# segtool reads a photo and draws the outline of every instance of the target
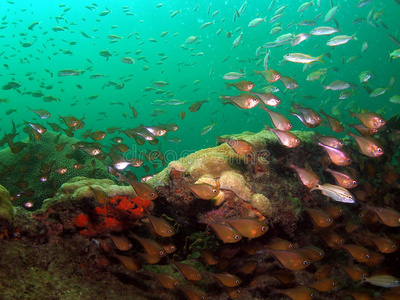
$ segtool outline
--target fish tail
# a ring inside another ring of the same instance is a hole
[[[223,143],[227,141],[228,140],[219,136],[217,136],[216,139],[217,139],[217,143]]]
[[[320,62],[324,64],[325,64],[323,60],[322,59],[322,58],[324,54],[322,54],[316,58],[316,61]]]
[[[271,131],[272,131],[272,128],[266,124],[264,124],[264,129]]]

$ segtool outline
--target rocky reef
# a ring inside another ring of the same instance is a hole
[[[367,158],[358,153],[350,140],[345,141],[345,147],[357,164],[346,170],[357,175],[358,186],[350,190],[357,196],[357,204],[337,202],[303,185],[291,165],[314,171],[323,183],[337,184],[331,174],[323,171],[326,166],[339,170],[327,160],[324,150],[315,144],[313,132],[293,131],[301,141],[300,146],[289,149],[280,144],[272,132],[265,130],[258,133],[245,132],[228,138],[247,142],[254,147],[252,155],[240,155],[226,141],[215,147],[201,150],[173,162],[146,182],[159,194],[153,201],[141,198],[141,191],[108,178],[74,177],[63,183],[54,195],[44,201],[42,208],[31,213],[19,206],[13,217],[9,207],[0,202],[0,216],[12,224],[2,228],[0,250],[3,254],[0,260],[0,267],[11,270],[6,276],[1,271],[1,287],[8,289],[3,299],[17,299],[44,289],[49,300],[57,295],[63,299],[87,299],[96,297],[126,299],[185,299],[197,299],[203,295],[209,299],[267,299],[280,299],[281,294],[288,295],[306,293],[306,300],[317,294],[320,299],[352,299],[358,293],[372,297],[397,292],[389,287],[374,286],[374,277],[384,273],[399,277],[398,270],[392,268],[398,261],[397,249],[400,245],[398,230],[400,223],[393,218],[391,224],[376,208],[389,207],[393,215],[399,214],[399,186],[397,182],[398,166],[389,165],[389,160],[398,159],[398,152],[394,151],[391,157]],[[194,186],[219,191],[206,199],[199,197]],[[22,277],[24,286],[14,286]],[[360,284],[366,277],[369,283]],[[383,247],[384,242],[391,247]]]

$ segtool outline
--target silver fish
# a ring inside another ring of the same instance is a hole
[[[337,185],[327,184],[328,183],[321,185],[317,185],[309,191],[318,190],[316,189],[321,190],[322,194],[327,196],[331,198],[336,201],[346,203],[355,203],[355,199],[353,195],[346,189]]]

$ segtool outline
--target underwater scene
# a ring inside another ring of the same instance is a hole
[[[0,110],[0,300],[31,299],[178,299],[300,299],[400,299],[400,150],[400,0],[292,0],[150,1],[120,0],[88,1],[2,0],[0,4]]]

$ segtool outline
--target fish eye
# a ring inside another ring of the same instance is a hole
[[[236,280],[235,282],[236,284],[240,284],[241,281],[240,280]]]
[[[366,259],[370,259],[370,255],[366,255],[364,256]]]
[[[379,121],[380,123],[384,123],[386,122],[382,119],[380,119]]]
[[[151,197],[155,196],[155,194],[153,191],[151,194],[150,192],[150,196],[153,196]]]
[[[293,248],[293,245],[291,244],[289,244],[288,248],[291,249]]]
[[[171,246],[170,249],[171,250],[176,250],[176,247],[175,246]]]
[[[177,280],[175,283],[174,281],[174,286],[178,286],[179,284],[179,282]]]
[[[318,254],[317,255],[321,257],[323,256],[323,253],[322,252],[318,252]]]
[[[396,245],[392,245],[392,249],[397,249],[397,246]]]
[[[377,148],[378,153],[379,152],[382,152],[384,150],[381,148]]]
[[[309,263],[309,261],[305,260],[304,262],[303,260],[303,265],[308,265]]]
[[[165,255],[164,254],[164,251],[160,251],[159,254],[161,256]]]
[[[350,157],[348,160],[347,158],[347,162],[351,162],[351,161]]]
[[[331,219],[329,218],[325,220],[329,223],[331,222]]]
[[[218,190],[214,189],[213,188],[212,193],[216,194],[217,192],[218,194]]]
[[[338,282],[334,282],[333,281],[332,286],[335,286],[337,283]]]
[[[321,184],[322,182],[323,181],[319,180],[318,179],[317,184]]]
[[[385,257],[384,256],[380,256],[379,260],[382,261],[384,261]]]
[[[340,239],[339,242],[342,244],[345,242],[344,239]]]
[[[316,295],[313,293],[311,293],[310,296],[313,297]]]
[[[292,128],[294,126],[292,124],[288,124],[288,127]]]
[[[234,239],[240,239],[240,236],[239,235],[235,235]]]
[[[359,213],[359,218],[364,218],[364,214],[363,213]]]
[[[174,232],[171,230],[166,231],[170,234],[172,234]]]
[[[261,227],[262,232],[263,231],[266,231],[268,229],[266,228],[268,227],[265,226]]]
[[[367,276],[367,274],[365,273],[361,275],[363,276],[361,277],[366,278]]]
[[[355,181],[354,179],[353,184],[356,185],[357,183],[356,179]]]
[[[300,139],[296,139],[295,141],[299,143],[300,141]]]
[[[207,299],[203,296],[202,295],[200,299],[202,300],[204,300]]]
[[[201,278],[203,276],[200,274],[196,274],[197,279],[198,278]]]

